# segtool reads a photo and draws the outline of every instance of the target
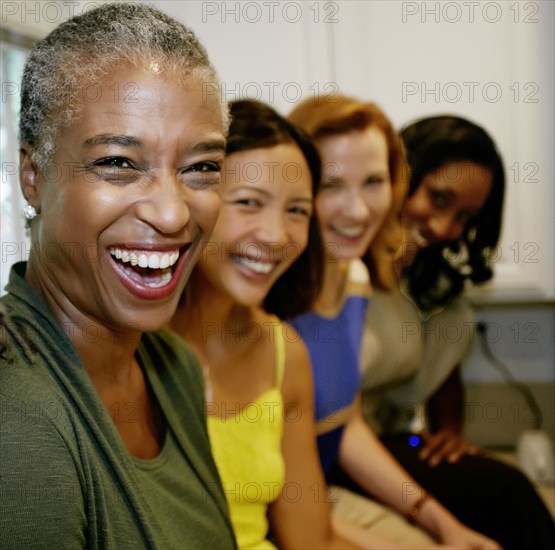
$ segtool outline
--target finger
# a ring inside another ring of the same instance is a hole
[[[434,466],[438,464],[443,460],[451,463],[451,456],[453,461],[456,461],[465,454],[466,445],[457,438],[451,438],[449,439],[444,439],[441,447],[438,447],[430,456],[429,460],[430,466]]]
[[[463,443],[459,448],[452,451],[447,458],[448,462],[453,463],[458,462],[463,456],[468,455],[474,456],[482,453],[483,452],[481,448]]]
[[[466,454],[473,455],[478,455],[483,454],[483,449],[479,448],[481,447],[473,446],[469,445],[466,451]]]
[[[451,464],[458,462],[461,458],[467,454],[470,454],[467,447],[462,446],[447,454],[446,460]]]
[[[440,446],[436,446],[430,453],[428,457],[428,462],[431,467],[435,466],[445,459],[451,451],[451,448],[448,441],[442,441]]]
[[[425,434],[423,438],[424,438],[425,443],[419,455],[422,460],[425,460],[439,448],[443,445],[443,440],[445,439],[445,435],[440,433],[441,434],[430,435],[432,434]]]

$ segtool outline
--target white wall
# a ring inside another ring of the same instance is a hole
[[[507,167],[507,197],[503,239],[499,247],[496,280],[487,290],[475,293],[478,300],[519,301],[554,298],[553,252],[554,216],[553,112],[554,20],[553,1],[527,2],[410,2],[386,0],[329,2],[311,0],[304,2],[156,2],[161,7],[193,28],[204,42],[224,82],[225,100],[247,94],[273,103],[278,110],[286,114],[300,95],[341,92],[378,102],[399,126],[417,117],[448,112],[466,116],[485,126],[498,143]]]
[[[194,29],[205,45],[224,83],[223,100],[249,95],[271,103],[285,115],[299,99],[316,93],[347,93],[379,103],[398,126],[420,116],[448,112],[465,116],[483,125],[493,135],[503,155],[507,169],[507,195],[504,226],[494,282],[475,294],[477,301],[512,301],[551,300],[555,299],[554,256],[555,211],[554,122],[554,1],[490,1],[310,0],[214,1],[166,0],[153,3]],[[40,36],[70,15],[100,4],[101,0],[6,1],[2,3],[2,25]]]
[[[553,361],[555,354],[555,316],[552,308],[544,304],[521,304],[508,306],[483,306],[476,309],[477,320],[486,322],[488,326],[485,336],[490,349],[497,358],[505,364],[511,374],[517,379],[532,382],[555,380],[555,367]],[[504,377],[488,361],[476,337],[471,355],[466,359],[465,378],[471,381],[499,382]]]

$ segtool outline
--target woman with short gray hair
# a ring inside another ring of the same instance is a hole
[[[24,71],[21,116],[20,178],[31,245],[29,261],[13,265],[6,296],[1,299],[0,440],[0,537],[5,548],[236,548],[218,473],[212,459],[205,424],[202,379],[194,355],[182,340],[163,328],[172,316],[191,271],[209,237],[219,211],[220,170],[225,151],[227,113],[214,94],[206,96],[205,88],[219,85],[205,51],[190,30],[155,9],[144,6],[120,3],[105,5],[65,22],[34,47]]]

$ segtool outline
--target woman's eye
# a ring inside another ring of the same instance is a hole
[[[444,208],[448,206],[449,204],[449,200],[444,193],[439,192],[435,191],[431,191],[430,194],[431,200],[434,207],[439,208]]]
[[[308,209],[304,207],[298,206],[294,206],[296,207],[291,207],[288,211],[292,214],[310,218],[312,214],[311,210]]]
[[[222,162],[212,161],[200,161],[183,168],[181,171],[185,184],[194,189],[207,189],[220,184],[220,178],[222,166]]]
[[[372,176],[367,179],[365,183],[368,185],[372,185],[384,183],[385,179],[381,176]]]
[[[105,180],[115,184],[123,184],[130,183],[142,175],[142,172],[128,159],[124,157],[106,157],[97,160],[85,167],[85,172],[92,172],[97,178]]]
[[[221,172],[222,167],[221,163],[209,161],[210,162],[204,161],[206,162],[199,162],[192,165],[185,170],[185,172],[217,172],[217,173]]]
[[[238,205],[250,207],[260,207],[261,205],[260,201],[259,201],[255,199],[246,198],[242,198],[244,199],[239,199],[235,201]]]
[[[96,160],[92,165],[96,167],[104,167],[116,169],[128,169],[133,168],[131,162],[127,159],[123,157],[109,157]]]

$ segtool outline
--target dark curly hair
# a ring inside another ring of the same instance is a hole
[[[460,239],[456,242],[438,244],[421,249],[412,263],[405,271],[411,297],[422,310],[429,310],[446,305],[463,291],[466,279],[477,285],[493,277],[490,261],[500,236],[505,182],[503,163],[494,141],[484,129],[474,123],[460,117],[444,115],[420,119],[404,127],[401,132],[411,172],[409,186],[409,200],[426,175],[452,162],[470,161],[488,170],[493,178],[490,192],[478,214],[468,222]],[[460,258],[463,250],[466,260],[461,266],[449,261],[449,256],[455,254]]]

